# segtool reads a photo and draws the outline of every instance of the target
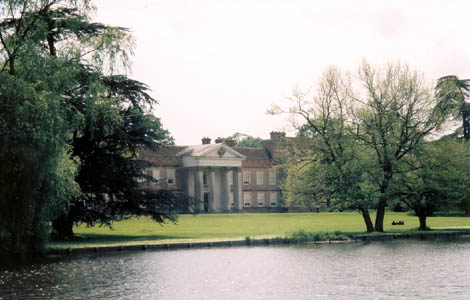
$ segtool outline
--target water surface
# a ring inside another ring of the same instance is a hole
[[[65,258],[56,261],[26,266],[12,270],[0,270],[0,299],[241,299],[470,299],[470,239],[462,238],[457,240],[396,241],[361,243],[320,244],[295,246],[237,247],[231,248],[154,251],[98,253]]]

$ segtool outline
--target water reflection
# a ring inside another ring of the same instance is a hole
[[[470,239],[459,239],[451,241],[436,240],[430,241],[395,241],[367,243],[322,244],[318,245],[251,247],[168,251],[130,252],[85,255],[24,267],[18,270],[0,271],[0,299],[378,299],[467,299],[470,295]]]

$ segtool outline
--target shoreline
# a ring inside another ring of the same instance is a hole
[[[223,239],[225,240],[216,239],[212,240],[168,243],[146,243],[127,245],[96,246],[73,248],[54,248],[46,249],[44,255],[66,255],[82,253],[112,252],[146,250],[165,250],[213,248],[217,248],[237,246],[257,246],[278,245],[301,244],[321,244],[342,243],[353,242],[351,243],[374,241],[383,241],[399,239],[420,239],[422,240],[440,238],[449,238],[461,236],[470,236],[470,229],[463,231],[456,231],[436,232],[430,231],[426,232],[408,233],[361,234],[354,235],[343,239],[332,239],[316,241],[300,241],[290,238],[283,238],[279,237],[275,238],[251,238]]]

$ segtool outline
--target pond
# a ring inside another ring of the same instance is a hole
[[[243,247],[175,250],[96,253],[69,257],[8,270],[0,270],[0,299],[241,299],[468,299],[470,295],[470,238],[462,238],[450,240],[414,240],[361,243],[314,244],[290,246]]]

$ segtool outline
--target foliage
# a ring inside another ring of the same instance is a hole
[[[73,83],[70,79],[74,73],[67,61],[44,56],[41,47],[36,43],[39,36],[44,33],[40,15],[50,8],[56,1],[1,1],[0,39],[1,43],[0,54],[0,136],[1,140],[0,159],[3,164],[0,177],[0,254],[22,255],[26,253],[40,251],[47,237],[49,221],[68,209],[69,199],[78,194],[79,190],[74,180],[79,160],[71,157],[71,149],[68,143],[70,123],[65,117],[69,112],[62,93],[65,88],[70,88]],[[33,16],[33,10],[40,13]]]
[[[307,208],[313,212],[316,208],[329,201],[329,195],[323,185],[321,179],[322,169],[320,164],[316,165],[312,164],[294,164],[287,170],[288,174],[285,182],[282,187],[286,193],[287,199],[285,204],[289,206],[293,205]]]
[[[407,161],[413,166],[413,170],[409,172],[398,174],[392,189],[397,196],[419,217],[421,230],[427,230],[426,218],[438,210],[451,209],[456,209],[459,203],[468,196],[470,179],[470,161],[468,145],[462,142],[442,141],[435,141],[437,142],[427,143],[414,157]]]
[[[331,209],[347,210],[358,209],[368,219],[368,209],[373,203],[376,196],[372,187],[368,186],[368,166],[369,162],[367,150],[359,145],[352,146],[351,140],[329,141],[330,149],[317,138],[309,142],[304,141],[303,146],[299,146],[299,140],[293,141],[292,145],[297,150],[286,150],[291,159],[284,162],[288,173],[283,188],[287,193],[287,201],[311,209],[327,203]],[[334,150],[334,160],[330,152]],[[368,228],[370,232],[372,224],[370,223]]]
[[[383,223],[386,207],[391,197],[389,188],[396,173],[408,172],[408,165],[404,162],[411,153],[418,150],[425,137],[442,124],[445,114],[436,107],[431,91],[417,72],[412,72],[407,65],[391,64],[381,68],[372,66],[364,61],[358,72],[357,81],[352,81],[351,76],[335,68],[328,69],[319,84],[317,91],[313,95],[296,89],[288,99],[292,105],[286,109],[273,106],[272,113],[288,113],[295,116],[293,125],[305,131],[305,125],[314,133],[321,157],[316,157],[314,150],[308,153],[307,159],[315,163],[326,164],[331,172],[325,172],[322,182],[326,188],[331,187],[339,201],[359,200],[356,206],[363,214],[368,231],[372,230],[367,212],[372,202],[377,209],[374,230],[384,231]],[[300,118],[304,123],[296,122]]]
[[[303,138],[313,138],[316,134],[314,130],[312,130],[308,124],[301,125],[303,126],[298,127],[296,137]]]
[[[261,147],[261,142],[263,141],[261,138],[257,137],[253,137],[249,135],[241,133],[236,132],[236,133],[223,139],[225,141],[230,140],[234,141],[234,146],[239,147],[245,147],[254,148]]]
[[[167,191],[147,191],[136,180],[148,177],[142,174],[146,164],[138,159],[138,148],[144,145],[155,149],[162,144],[173,143],[169,133],[163,129],[159,120],[149,113],[156,102],[148,93],[148,87],[144,84],[113,72],[127,70],[132,52],[133,40],[127,29],[91,22],[88,14],[92,8],[88,0],[48,0],[44,1],[2,0],[0,4],[0,43],[0,136],[1,140],[0,157],[5,166],[0,172],[0,253],[24,253],[38,251],[46,237],[51,219],[56,230],[69,228],[70,235],[74,221],[92,224],[97,221],[109,224],[114,219],[131,214],[150,214],[155,221],[162,222],[166,219],[175,220],[174,207],[188,204],[187,200]]]
[[[189,206],[186,198],[168,191],[158,191],[142,188],[142,184],[136,180],[143,177],[150,179],[143,175],[143,170],[150,165],[146,162],[138,159],[138,153],[139,147],[146,146],[155,150],[161,145],[174,142],[167,130],[163,130],[159,119],[150,114],[144,113],[143,105],[138,102],[153,104],[155,100],[145,94],[147,87],[138,82],[130,80],[121,76],[103,78],[108,101],[90,101],[86,108],[77,105],[76,110],[82,112],[85,118],[83,128],[79,128],[73,132],[72,144],[74,149],[73,155],[79,157],[81,162],[79,172],[76,179],[82,190],[81,196],[74,199],[69,213],[58,219],[54,220],[53,225],[57,238],[67,238],[73,236],[72,227],[73,223],[82,222],[92,225],[96,222],[109,225],[115,219],[130,215],[150,214],[159,222],[166,218],[175,220],[176,216],[171,211]],[[90,110],[92,114],[85,112]]]
[[[462,121],[462,129],[464,138],[468,141],[470,138],[470,104],[465,101],[469,97],[470,89],[470,79],[460,79],[454,75],[448,75],[438,79],[435,90],[435,95],[439,102],[439,109],[444,112],[449,116]]]
[[[22,77],[0,73],[0,160],[2,164],[0,171],[0,236],[0,253],[19,254],[32,251],[40,251],[47,234],[47,222],[67,209],[69,198],[78,194],[78,188],[74,180],[78,161],[70,157],[70,146],[66,143],[68,134],[68,123],[64,120],[65,108],[55,91],[42,89],[40,83],[25,81]]]
[[[344,240],[346,239],[346,236],[345,236],[338,230],[332,233],[328,232],[310,232],[302,230],[294,232],[287,238],[292,241],[298,243],[319,242],[319,241]]]

